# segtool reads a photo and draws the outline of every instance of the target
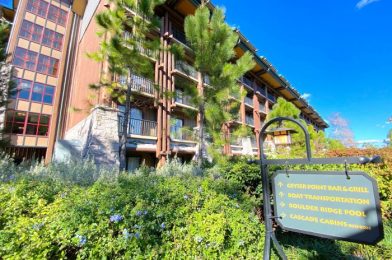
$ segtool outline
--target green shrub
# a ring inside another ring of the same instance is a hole
[[[260,198],[262,193],[261,179],[260,166],[257,164],[247,162],[249,161],[245,158],[234,158],[225,165],[220,165],[219,169],[221,176],[240,185],[244,191],[251,195],[255,195],[258,198]]]
[[[35,165],[30,175],[25,171],[26,176],[22,177],[22,172],[17,173],[18,179],[0,183],[0,259],[27,258],[160,258],[185,258],[190,256],[208,258],[225,258],[229,256],[261,258],[263,231],[258,219],[253,212],[255,204],[251,198],[241,192],[238,185],[223,179],[217,180],[189,175],[185,176],[164,177],[155,174],[133,175],[122,174],[116,179],[100,179],[89,186],[79,178],[72,178],[74,185],[67,176],[62,182],[56,177],[42,177],[49,173],[43,168],[51,168],[50,172],[59,173],[63,167]],[[81,166],[73,166],[77,169],[86,169]],[[173,175],[167,168],[166,175]],[[167,166],[175,169],[178,165]],[[91,181],[90,174],[86,180]]]
[[[63,164],[53,164],[45,166],[39,164],[14,166],[7,158],[0,161],[0,165],[7,165],[12,171],[0,168],[0,242],[0,259],[60,259],[71,258],[170,259],[260,259],[263,251],[264,228],[255,214],[255,207],[261,203],[255,199],[259,181],[258,167],[244,162],[232,162],[222,173],[222,167],[212,167],[204,177],[196,176],[192,166],[173,162],[160,169],[157,175],[153,169],[142,169],[133,174],[119,173],[96,168],[91,162]],[[278,237],[290,259],[342,259],[347,258],[392,259],[392,222],[385,222],[385,239],[376,246],[366,246],[346,242],[326,240],[289,232],[279,232]],[[273,260],[278,258],[273,252]]]

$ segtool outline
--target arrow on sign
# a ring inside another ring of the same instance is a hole
[[[285,207],[286,204],[283,202],[281,202],[280,205],[281,207]]]
[[[279,196],[282,197],[284,196],[284,193],[283,192],[279,192]]]
[[[285,212],[284,214],[283,212],[280,216],[281,218],[285,218],[286,216]]]
[[[279,187],[282,187],[284,185],[282,184],[284,183],[280,182],[278,183]]]

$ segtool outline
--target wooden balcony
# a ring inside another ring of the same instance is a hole
[[[191,97],[185,94],[184,93],[184,92],[180,90],[176,90],[175,93],[175,102],[178,104],[188,108],[195,109],[196,109],[196,107],[194,103],[192,101]]]
[[[253,107],[253,99],[251,97],[245,96],[244,101],[245,104],[251,107]]]
[[[254,126],[254,118],[251,116],[246,115],[245,118],[245,122],[247,125]]]
[[[180,60],[176,60],[175,65],[175,69],[185,75],[192,78],[197,81],[198,77],[198,73],[195,68],[184,61]]]
[[[260,103],[259,104],[259,111],[262,113],[266,114],[266,108],[264,104]]]
[[[158,122],[141,119],[130,118],[128,128],[128,134],[130,135],[134,135],[152,137],[157,137],[157,123]],[[119,131],[120,135],[122,133],[121,129],[122,129],[123,116],[119,115]]]

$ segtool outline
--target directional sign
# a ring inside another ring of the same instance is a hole
[[[380,206],[377,183],[364,172],[349,172],[350,179],[347,178],[344,172],[319,172],[277,171],[272,178],[272,183],[274,198],[275,215],[278,217],[277,222],[283,229],[296,232],[327,238],[343,240],[360,243],[371,244],[375,244],[383,238],[383,230],[381,218]]]

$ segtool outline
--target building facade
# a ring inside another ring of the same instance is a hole
[[[112,165],[118,162],[118,138],[122,107],[112,102],[107,93],[90,89],[88,85],[99,82],[103,78],[121,81],[127,80],[108,73],[108,66],[105,62],[99,63],[87,57],[86,53],[91,53],[99,49],[99,45],[102,40],[96,33],[99,29],[95,22],[95,15],[110,7],[110,2],[105,1],[69,0],[20,0],[16,9],[8,49],[10,60],[17,71],[15,77],[18,87],[17,93],[12,96],[5,117],[5,129],[10,136],[12,146],[11,151],[20,157],[44,156],[48,162],[53,159],[60,160],[65,156],[93,157],[100,163]],[[198,126],[196,109],[184,91],[183,81],[192,82],[196,87],[201,87],[201,76],[192,66],[192,51],[186,43],[183,25],[186,15],[193,14],[200,2],[190,0],[168,0],[164,5],[157,8],[156,13],[161,20],[161,27],[153,31],[150,36],[159,38],[163,48],[175,43],[181,44],[186,51],[186,58],[178,61],[169,51],[162,51],[157,55],[151,56],[151,61],[155,66],[155,77],[153,81],[133,74],[133,97],[127,145],[128,169],[134,169],[143,163],[152,166],[163,163],[169,158],[175,156],[185,161],[191,160],[197,149],[194,133]],[[253,135],[226,145],[223,152],[229,155],[257,155],[259,133],[268,113],[279,97],[285,98],[301,110],[301,117],[314,126],[316,130],[324,130],[328,125],[321,117],[265,58],[258,55],[256,48],[237,30],[239,41],[234,51],[239,58],[248,50],[253,54],[256,65],[237,84],[248,94],[242,99],[238,119],[223,126],[224,133],[230,136],[230,130],[240,124],[249,126],[252,130]],[[174,97],[159,96],[153,85],[157,84],[165,91],[175,92]],[[204,82],[208,85],[208,77]]]

